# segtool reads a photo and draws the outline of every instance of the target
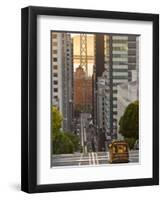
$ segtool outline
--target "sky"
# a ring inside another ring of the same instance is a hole
[[[88,60],[87,58],[88,68],[88,75],[91,76],[92,76],[93,71],[94,59],[94,35],[90,34],[87,34],[87,54]],[[80,34],[71,34],[71,35],[73,39],[73,48],[74,64],[74,72],[76,69],[80,64]]]

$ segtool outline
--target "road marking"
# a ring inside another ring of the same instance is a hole
[[[53,155],[52,158],[52,166],[72,166],[77,165],[75,166],[82,165],[101,165],[107,162],[109,165],[109,153],[108,151],[106,152],[90,152],[87,154],[81,153],[69,154]],[[139,162],[139,152],[129,152],[129,157],[130,163],[134,163]]]
[[[88,155],[89,165],[91,165],[91,156],[89,152]]]
[[[79,164],[80,165],[81,165],[81,161],[83,157],[83,152],[80,157]]]
[[[96,165],[95,160],[94,153],[92,151],[92,159],[93,165]]]
[[[107,151],[108,163],[110,160],[109,151],[108,153]]]
[[[95,153],[96,163],[98,166],[99,164],[99,162],[97,153]]]

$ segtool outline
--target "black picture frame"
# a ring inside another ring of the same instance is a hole
[[[124,12],[103,11],[95,10],[69,9],[63,8],[40,7],[30,6],[22,9],[21,14],[21,89],[21,190],[29,193],[46,192],[65,191],[72,190],[95,189],[105,188],[126,187],[136,186],[159,185],[159,14],[132,13]],[[149,21],[153,23],[153,178],[145,178],[125,180],[102,181],[74,183],[53,184],[41,185],[37,185],[37,15],[48,15],[80,17],[107,19],[119,19],[128,20]]]

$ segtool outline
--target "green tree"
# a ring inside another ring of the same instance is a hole
[[[78,151],[80,147],[79,141],[80,141],[78,136],[73,133],[69,132],[66,132],[65,134],[72,142],[74,147],[74,151]]]
[[[52,134],[54,138],[55,138],[55,137],[58,133],[60,130],[62,121],[62,117],[60,113],[56,107],[54,106],[52,106]]]
[[[60,154],[73,153],[74,151],[74,146],[72,142],[67,136],[66,134],[62,132],[58,132],[53,141],[53,153],[56,154]]]
[[[120,126],[120,132],[124,137],[125,138],[134,138],[134,140],[138,139],[139,135],[139,103],[140,102],[136,101],[132,103],[127,106],[127,108],[126,108],[124,113],[120,120],[119,124]],[[134,142],[131,139],[132,143]]]
[[[73,153],[73,152],[78,150],[79,146],[79,140],[78,136],[77,136],[72,133],[67,133],[60,130],[61,129],[62,117],[60,113],[56,107],[54,105],[52,108],[52,143],[53,153],[56,154],[60,154]]]

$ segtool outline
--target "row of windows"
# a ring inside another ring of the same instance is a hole
[[[113,54],[113,58],[127,58],[128,56],[128,54]]]
[[[128,80],[128,76],[113,76],[113,79],[117,79],[122,80],[120,79],[126,80],[124,79]]]
[[[128,65],[128,62],[122,61],[113,61],[113,65]]]
[[[111,39],[116,40],[128,40],[128,36],[120,36],[116,35],[111,37],[113,38]]]
[[[127,62],[128,61],[128,57],[124,58],[117,58],[113,57],[113,62]]]
[[[126,46],[123,46],[119,47],[113,47],[113,51],[128,51],[128,47]]]
[[[120,44],[128,44],[128,40],[113,40],[113,43]]]
[[[113,68],[113,72],[128,72],[128,69],[118,68]]]
[[[55,39],[57,38],[57,34],[52,34],[52,38]]]
[[[128,72],[113,72],[113,76],[112,74],[113,78],[115,76],[128,76]]]
[[[57,57],[55,57],[51,60],[53,60],[53,62],[57,62],[58,58],[57,60]],[[71,60],[70,57],[67,57],[67,61],[70,61]]]

